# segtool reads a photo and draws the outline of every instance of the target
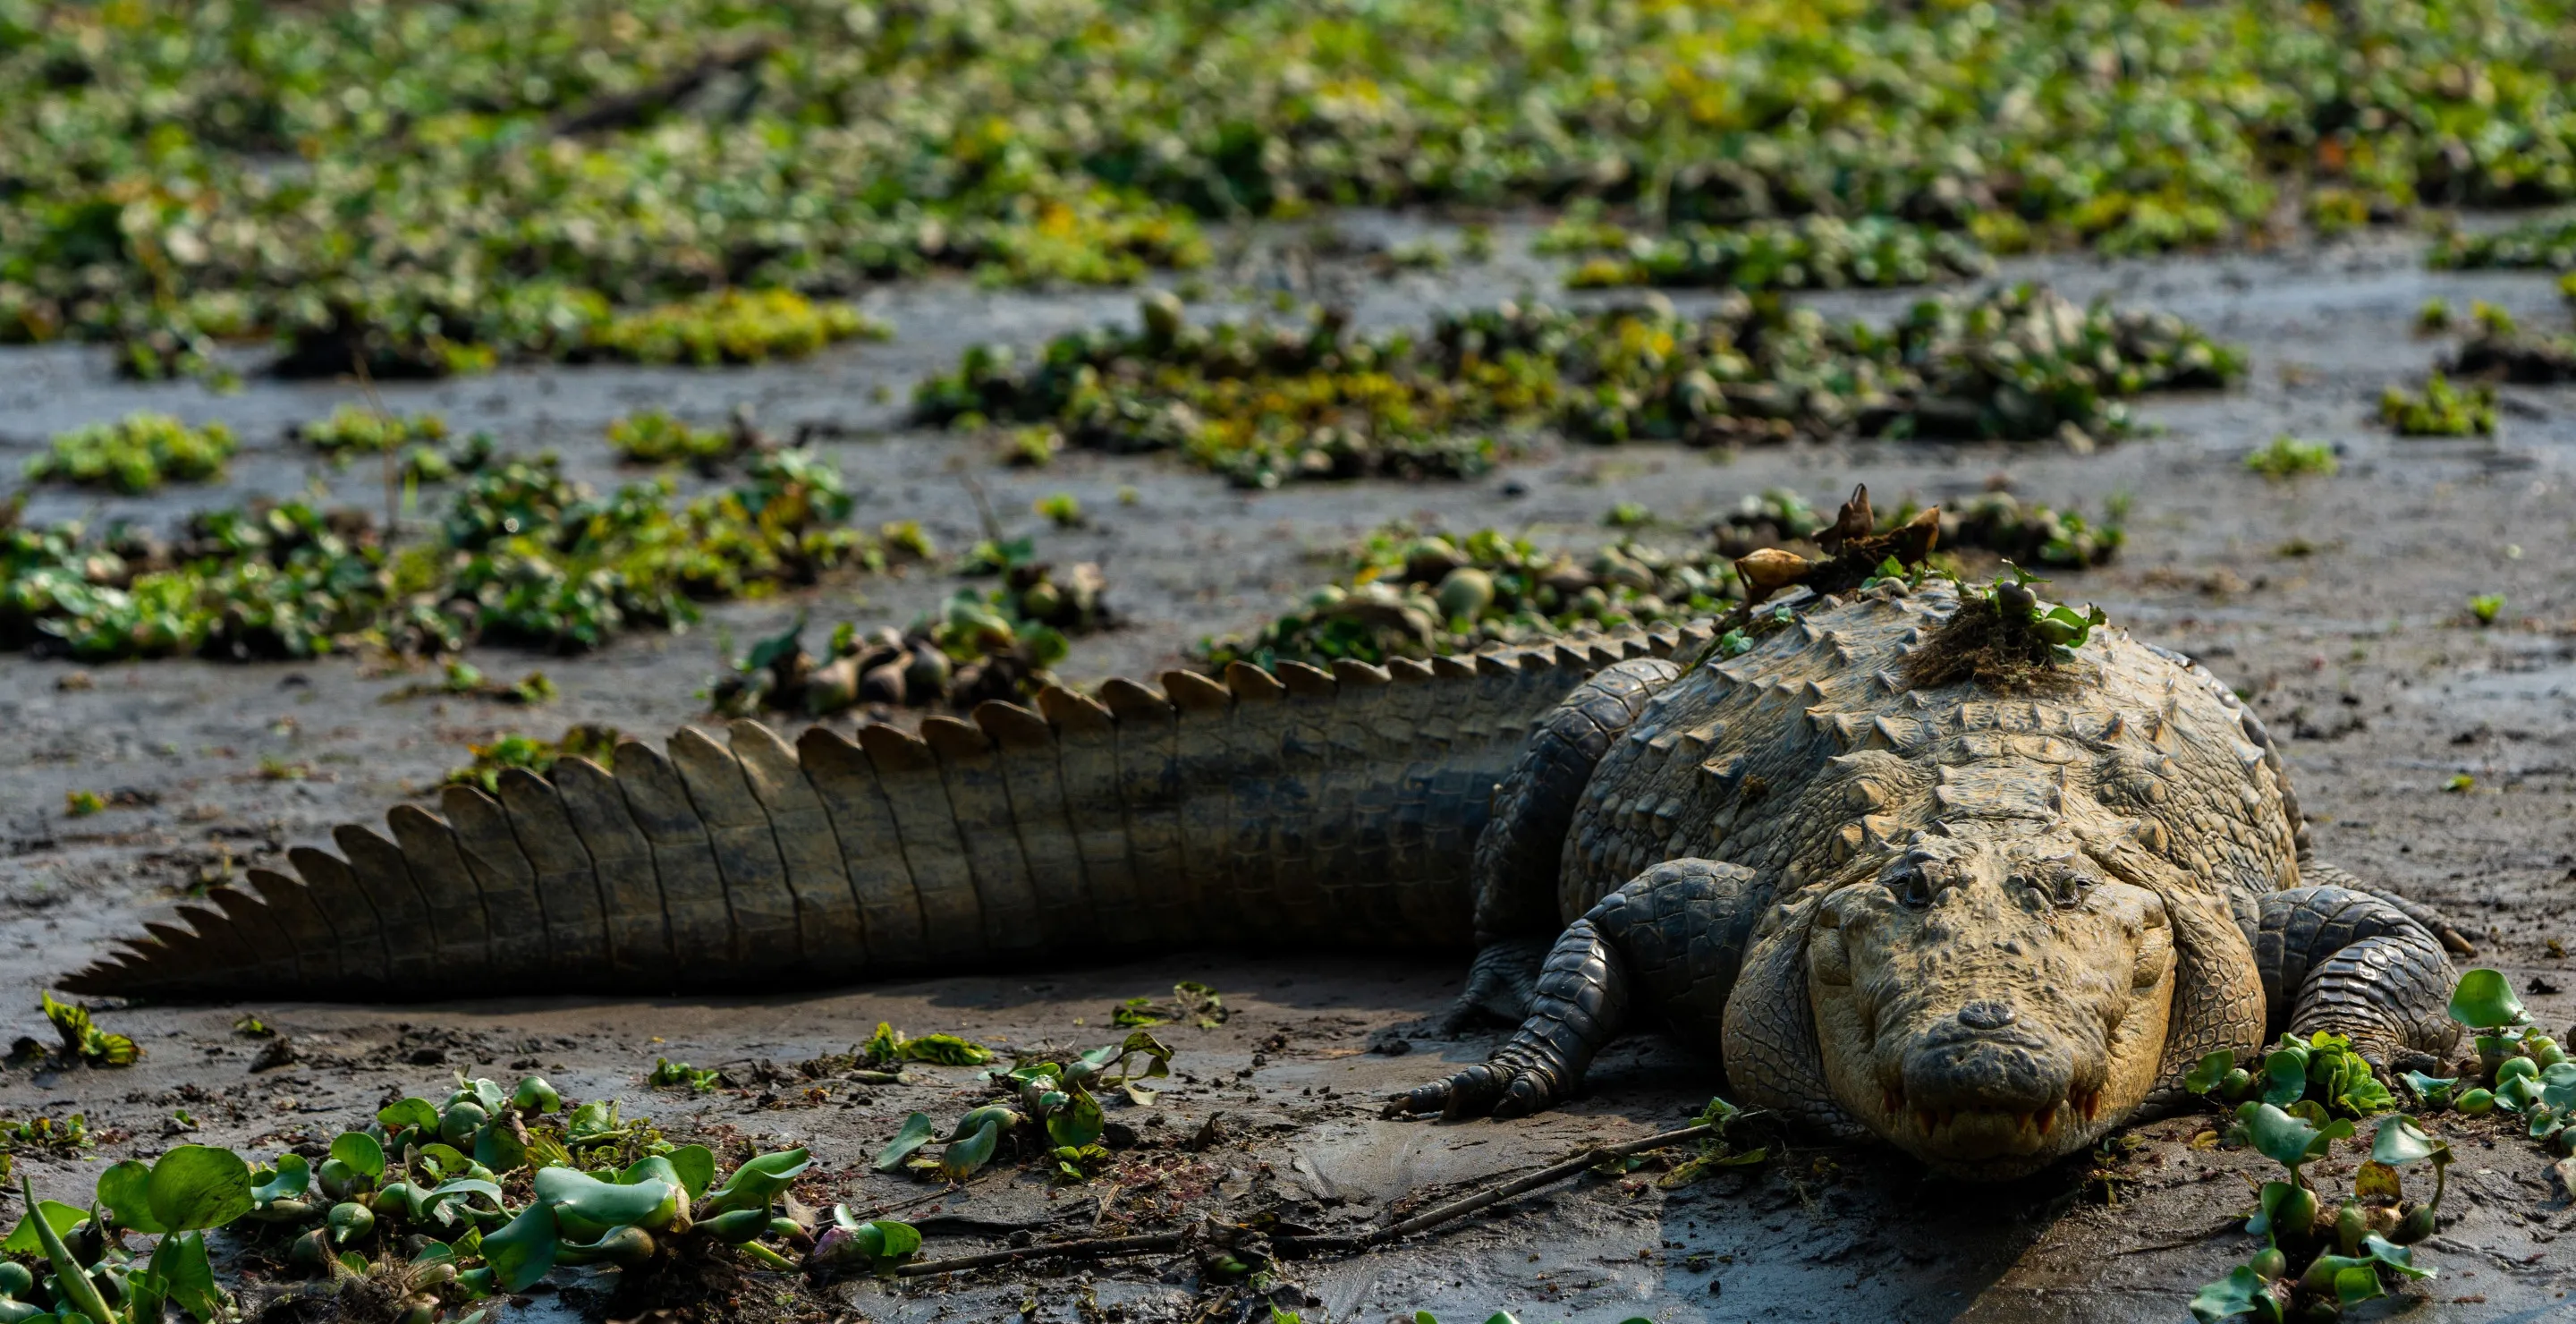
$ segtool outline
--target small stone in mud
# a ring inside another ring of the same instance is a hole
[[[442,1064],[445,1060],[445,1051],[433,1045],[416,1049],[408,1055],[408,1060],[411,1064],[425,1066]]]
[[[1368,1051],[1374,1054],[1389,1056],[1401,1056],[1409,1054],[1413,1048],[1410,1040],[1396,1035],[1382,1035],[1371,1040],[1368,1046]]]
[[[251,1063],[249,1069],[253,1074],[289,1065],[296,1061],[296,1055],[291,1038],[279,1035],[267,1041]]]

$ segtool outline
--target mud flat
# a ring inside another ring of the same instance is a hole
[[[1951,499],[2005,480],[2024,497],[2093,511],[2126,493],[2130,542],[2111,566],[2058,576],[2056,591],[2208,664],[2249,698],[2280,740],[2325,856],[2448,912],[2556,1033],[2576,1010],[2576,650],[2576,392],[2506,387],[2495,439],[2400,440],[2374,421],[2381,388],[2418,382],[2438,348],[2410,330],[2426,297],[2497,302],[2535,326],[2568,316],[2544,277],[2425,271],[2410,242],[2376,239],[2268,256],[2008,265],[2006,274],[2166,308],[2249,350],[2253,371],[2236,391],[2144,402],[2154,433],[2100,449],[1864,443],[1715,452],[1546,445],[1474,482],[1316,484],[1250,493],[1174,461],[1070,454],[1043,471],[1001,469],[983,444],[903,426],[903,392],[974,339],[1020,342],[1132,312],[1129,295],[994,293],[950,283],[905,287],[871,301],[898,339],[749,371],[539,368],[383,391],[395,410],[434,408],[523,450],[551,444],[590,482],[616,481],[599,432],[610,417],[651,405],[712,419],[747,400],[767,427],[831,424],[824,449],[848,474],[862,523],[915,517],[951,550],[979,536],[971,476],[1012,534],[1033,533],[1045,558],[1101,562],[1128,627],[1076,642],[1068,676],[1150,673],[1202,636],[1255,627],[1325,571],[1312,559],[1391,519],[1591,542],[1614,502],[1643,503],[1676,541],[1762,488],[1789,486],[1825,508],[1856,480],[1880,498]],[[814,1146],[832,1193],[862,1211],[905,1205],[941,1256],[1202,1210],[1336,1227],[1380,1219],[1396,1200],[1448,1192],[1682,1122],[1712,1092],[1712,1070],[1646,1034],[1621,1044],[1571,1107],[1508,1124],[1379,1121],[1376,1098],[1485,1053],[1492,1039],[1434,1040],[1420,1024],[1460,986],[1456,965],[1262,951],[1247,945],[1114,965],[980,973],[813,995],[687,1000],[507,999],[397,1008],[278,1004],[104,1011],[148,1053],[128,1070],[0,1072],[0,1115],[84,1115],[99,1144],[86,1162],[19,1153],[41,1188],[87,1189],[99,1163],[192,1139],[265,1151],[359,1123],[392,1091],[424,1093],[450,1073],[544,1072],[571,1097],[615,1096],[671,1134],[738,1132]],[[1771,1164],[1667,1192],[1653,1170],[1569,1182],[1364,1259],[1290,1262],[1310,1319],[1382,1321],[1418,1309],[1475,1321],[1504,1306],[1531,1320],[2166,1320],[2250,1247],[2238,1224],[2264,1160],[2192,1143],[2214,1114],[2151,1121],[2095,1156],[2003,1188],[1959,1186],[1875,1149],[1794,1149]],[[372,674],[361,662],[107,664],[1,656],[0,999],[12,1033],[43,1033],[35,995],[203,877],[258,864],[434,786],[471,740],[592,721],[651,736],[698,718],[722,654],[794,616],[903,625],[958,582],[919,569],[716,610],[691,634],[633,637],[578,659],[477,649],[471,659],[496,677],[544,668],[563,696],[534,713],[469,699],[381,701],[417,675]],[[1051,1189],[1036,1167],[985,1176],[958,1194],[866,1171],[866,1159],[914,1109],[946,1120],[981,1099],[966,1068],[915,1067],[906,1086],[806,1079],[793,1064],[850,1048],[881,1021],[1003,1044],[1108,1042],[1113,1007],[1186,979],[1218,988],[1233,1016],[1218,1028],[1166,1027],[1179,1079],[1152,1107],[1111,1110],[1138,1138],[1102,1180]],[[15,465],[50,432],[146,407],[232,423],[249,442],[225,485],[123,500],[44,492],[28,515],[171,520],[184,510],[321,483],[354,504],[378,501],[370,463],[334,472],[279,434],[357,396],[351,386],[254,383],[235,396],[117,381],[95,352],[0,351],[0,464]],[[2516,1126],[2442,1115],[2459,1161],[2412,1320],[2542,1319],[2576,1309],[2576,1210]],[[1005,1268],[921,1283],[836,1285],[829,1294],[866,1319],[1063,1319],[1189,1319],[1196,1264],[1173,1257]],[[1362,322],[1382,325],[1512,294],[1546,277],[1511,229],[1494,265],[1350,283]],[[2284,432],[2338,447],[2339,475],[2271,483],[2243,470],[2243,454]],[[657,1056],[725,1068],[741,1087],[701,1094],[643,1084]],[[296,1062],[258,1073],[233,1020],[249,1010],[295,1042]],[[1094,525],[1056,532],[1029,508],[1049,491],[1076,494]],[[63,813],[74,789],[125,802],[78,820]],[[579,1307],[579,1286],[540,1294],[530,1318]],[[1833,312],[1887,310],[1892,296],[1834,296]],[[2495,624],[2477,625],[2468,600],[2503,596]],[[2351,1158],[2320,1165],[2339,1191]]]

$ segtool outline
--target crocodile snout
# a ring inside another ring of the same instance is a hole
[[[1970,1111],[2021,1114],[2053,1108],[2067,1098],[2074,1075],[2072,1056],[2032,1035],[1957,1037],[1928,1036],[1904,1055],[1901,1075],[1905,1097],[1917,1109],[1936,1113]]]
[[[1957,1019],[1961,1024],[1973,1030],[1986,1031],[2001,1029],[2017,1021],[2017,1014],[2008,1004],[1982,1000],[1969,1003],[1958,1012]]]

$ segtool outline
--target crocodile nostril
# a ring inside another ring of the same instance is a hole
[[[1993,1001],[1976,1001],[1966,1005],[1957,1013],[1957,1019],[1963,1024],[1976,1030],[1997,1030],[2013,1024],[2017,1018],[2016,1013],[2007,1005]]]

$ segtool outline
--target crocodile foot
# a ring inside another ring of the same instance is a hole
[[[1566,1096],[1568,1075],[1562,1062],[1512,1061],[1508,1050],[1494,1059],[1468,1067],[1444,1080],[1395,1095],[1382,1113],[1388,1117],[1436,1112],[1449,1120],[1483,1115],[1505,1120],[1546,1109]]]
[[[1625,1014],[1627,986],[1616,955],[1589,916],[1576,921],[1549,949],[1535,979],[1528,984],[1528,1014],[1510,1040],[1485,1062],[1471,1066],[1444,1080],[1392,1097],[1386,1110],[1387,1116],[1438,1111],[1449,1119],[1483,1114],[1508,1119],[1549,1107],[1570,1094],[1594,1054],[1616,1034]],[[1477,958],[1479,970],[1503,961],[1491,946]]]
[[[1472,963],[1464,990],[1435,1023],[1435,1032],[1444,1037],[1458,1037],[1479,1021],[1493,1021],[1517,1027],[1529,1014],[1540,971],[1552,944],[1545,939],[1497,941],[1480,949]]]

